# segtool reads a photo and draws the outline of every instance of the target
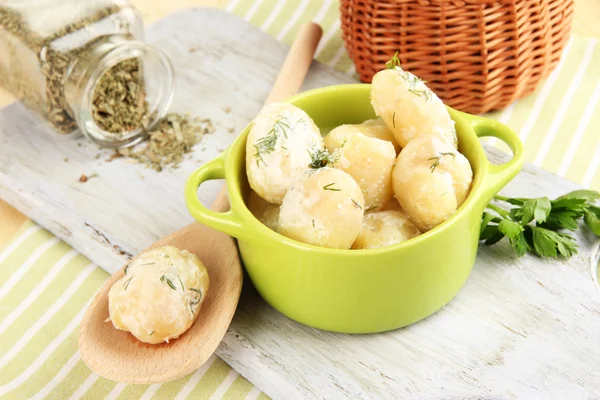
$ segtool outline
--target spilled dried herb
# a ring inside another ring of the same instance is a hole
[[[108,161],[123,157],[159,172],[166,167],[176,168],[184,160],[184,156],[192,151],[193,146],[199,142],[205,134],[210,134],[216,130],[211,120],[181,114],[171,113],[161,120],[148,134],[148,139],[140,144],[132,148],[122,148],[115,151],[107,160]]]

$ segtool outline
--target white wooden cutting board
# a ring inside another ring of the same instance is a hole
[[[270,308],[246,285],[235,318],[216,354],[273,398],[448,399],[600,399],[600,296],[595,277],[599,254],[597,239],[582,235],[580,254],[567,262],[544,262],[528,255],[517,260],[505,244],[481,249],[470,280],[456,298],[444,309],[428,319],[404,329],[376,335],[344,335],[320,331],[297,324]],[[53,136],[19,104],[0,111],[0,197],[60,237],[110,273],[115,271],[126,259],[158,239],[192,221],[183,201],[183,184],[189,173],[227,147],[235,136],[227,132],[232,126],[237,133],[257,113],[266,97],[288,48],[236,17],[214,9],[191,9],[171,16],[148,28],[147,39],[171,55],[177,74],[177,92],[172,109],[214,119],[218,130],[198,145],[192,158],[175,171],[152,172],[119,159],[108,164],[93,157],[99,152],[82,138]],[[579,186],[528,165],[504,191],[508,195],[553,197]],[[304,89],[351,81],[348,77],[314,64]],[[201,199],[209,204],[215,196],[219,183],[203,186]],[[85,183],[78,183],[80,174],[99,174]],[[223,107],[232,107],[232,114],[225,113]]]

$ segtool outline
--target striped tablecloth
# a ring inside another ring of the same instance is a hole
[[[81,360],[76,346],[78,325],[88,303],[108,275],[61,241],[32,222],[28,222],[15,237],[0,253],[0,399],[38,398],[143,399],[268,398],[216,356],[198,371],[178,381],[160,385],[124,385],[105,380],[89,370]],[[525,145],[527,161],[595,189],[600,189],[600,47],[598,40],[572,37],[559,66],[535,94],[519,101],[504,110],[488,115],[507,124],[519,133]],[[340,36],[338,2],[331,0],[232,0],[225,9],[249,21],[289,45],[302,22],[313,20],[323,25],[324,35],[317,52],[318,61],[354,75],[353,65],[345,53]]]

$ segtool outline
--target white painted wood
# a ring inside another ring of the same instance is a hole
[[[376,335],[343,335],[315,330],[290,321],[265,304],[247,283],[233,323],[216,353],[273,398],[454,399],[600,399],[600,298],[595,275],[600,252],[597,238],[580,236],[580,254],[567,262],[543,261],[529,255],[517,260],[505,244],[481,249],[475,267],[467,285],[449,305],[433,316],[407,328]],[[183,200],[183,183],[190,172],[215,156],[234,139],[227,129],[233,125],[237,133],[256,114],[266,96],[287,48],[234,16],[213,9],[196,9],[175,14],[149,28],[147,38],[165,49],[172,57],[177,73],[177,94],[172,109],[209,117],[216,121],[218,130],[197,147],[195,155],[178,170],[155,173],[117,159],[110,164],[93,159],[98,151],[81,138],[57,137],[47,132],[18,104],[0,111],[0,196],[59,236],[107,271],[112,272],[127,258],[117,250],[133,253],[191,221]],[[529,165],[502,193],[523,196],[556,196],[579,186]],[[306,88],[351,81],[345,76],[315,64],[306,83]],[[218,183],[203,186],[200,199],[209,204],[215,196]],[[77,181],[81,173],[100,175],[83,184]],[[234,113],[226,114],[220,107],[231,106]]]

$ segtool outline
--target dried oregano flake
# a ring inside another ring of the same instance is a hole
[[[120,134],[138,129],[148,127],[148,105],[141,75],[139,59],[132,58],[123,61],[115,65],[100,78],[93,92],[92,101],[92,114],[95,122],[100,129],[115,134]]]
[[[204,135],[215,132],[215,128],[211,120],[182,114],[170,113],[160,121],[156,125],[148,134],[148,139],[133,148],[122,148],[115,151],[107,161],[111,161],[117,158],[124,157],[159,172],[168,166],[175,168],[184,160],[184,155],[191,152],[194,145],[200,142]]]

